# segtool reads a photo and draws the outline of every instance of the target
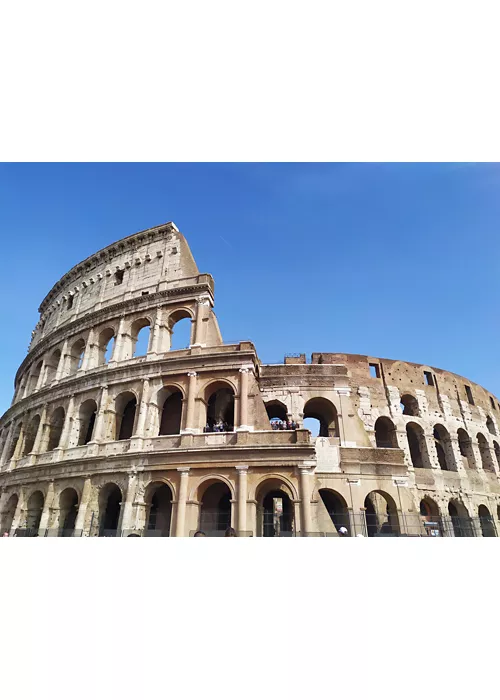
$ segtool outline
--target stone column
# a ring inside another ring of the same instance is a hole
[[[0,464],[4,464],[6,462],[8,451],[10,447],[14,426],[13,422],[9,427],[4,445],[2,451],[0,460]]]
[[[197,372],[188,372],[188,383],[187,402],[185,426],[184,430],[180,432],[189,433],[194,433],[195,431],[194,420],[195,406],[197,387]]]
[[[158,306],[156,310],[156,315],[154,325],[151,332],[151,338],[150,349],[148,354],[152,354],[156,355],[161,352],[162,344],[162,337],[161,339],[163,328],[162,322],[163,320],[163,311],[162,307]]]
[[[39,526],[38,535],[43,536],[45,531],[49,526],[49,520],[54,499],[54,482],[50,481],[48,486],[47,493],[45,499]]]
[[[300,468],[300,495],[302,506],[301,521],[302,519],[302,536],[306,536],[312,532],[312,523],[311,504],[310,500],[311,496],[310,489],[310,477],[311,473],[308,469]]]
[[[21,455],[24,442],[24,423],[22,423],[21,426],[20,431],[14,452],[11,460],[15,460],[19,459],[20,455]]]
[[[122,532],[124,531],[133,529],[134,522],[133,513],[133,505],[135,498],[137,487],[137,473],[134,471],[129,474],[127,491],[125,500],[122,504],[119,528]]]
[[[11,527],[10,534],[14,533],[16,529],[21,528],[23,524],[23,519],[25,519],[25,508],[26,506],[25,491],[24,487],[21,487],[18,501],[12,522]]]
[[[248,424],[248,381],[250,369],[245,367],[239,369],[240,377],[240,385],[239,392],[240,396],[239,407],[239,421],[237,430],[249,431],[250,427]]]
[[[46,365],[45,361],[43,361],[39,376],[38,377],[36,385],[34,391],[36,392],[40,390],[40,389],[43,385],[46,372]]]
[[[105,432],[106,407],[108,399],[108,386],[103,384],[100,398],[99,407],[96,418],[92,443],[96,443],[101,442],[105,439],[106,431]]]
[[[238,513],[237,524],[239,532],[243,532],[246,531],[247,525],[246,526],[247,518],[247,485],[248,465],[240,465],[235,467],[238,473],[238,494],[237,505]]]
[[[144,438],[144,433],[149,402],[149,378],[144,378],[143,381],[139,411],[135,432],[133,436],[134,438],[137,437]]]
[[[33,447],[31,453],[33,454],[37,454],[40,452],[40,448],[42,444],[43,436],[46,429],[47,409],[47,404],[44,404],[42,410],[40,421],[36,436]]]
[[[125,330],[125,318],[123,315],[120,319],[118,330],[116,335],[115,342],[113,349],[112,357],[108,363],[108,366],[114,363],[121,361],[123,354],[123,349]]]
[[[91,327],[88,337],[85,349],[84,357],[80,371],[85,371],[95,366],[94,358],[95,350],[95,330]]]
[[[56,377],[55,375],[56,382],[66,376],[66,368],[68,349],[69,342],[68,339],[65,339],[61,352],[61,354],[56,372]]]
[[[84,530],[87,510],[90,499],[92,486],[90,477],[85,478],[85,479],[78,511],[77,517],[75,523],[75,529],[74,536],[80,536],[76,533]]]
[[[71,393],[66,413],[65,420],[58,447],[54,449],[60,452],[67,449],[68,445],[74,418],[74,411],[75,395]]]
[[[197,300],[197,311],[195,323],[194,342],[190,347],[206,347],[206,339],[207,321],[210,305],[210,301],[208,297],[203,297]]]
[[[457,472],[465,473],[465,468],[463,464],[463,459],[460,450],[458,438],[454,437],[453,438],[450,433],[450,438],[451,448],[453,459],[456,466]]]
[[[180,481],[177,505],[175,529],[175,537],[181,537],[185,536],[184,529],[185,529],[186,507],[188,488],[189,468],[183,467],[176,469],[180,474]]]

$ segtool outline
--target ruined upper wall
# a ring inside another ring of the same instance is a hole
[[[173,222],[165,224],[134,234],[104,248],[75,266],[58,281],[39,306],[40,319],[32,335],[30,350],[43,338],[58,328],[96,310],[145,294],[150,294],[174,287],[199,283],[200,275],[188,244]],[[210,275],[203,275],[203,281],[213,291],[213,280]]]

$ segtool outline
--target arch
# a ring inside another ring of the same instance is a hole
[[[144,356],[149,352],[151,339],[151,319],[144,317],[136,320],[131,324],[130,335],[131,335],[132,349],[131,356],[134,357]]]
[[[101,365],[106,364],[111,360],[114,348],[115,340],[115,331],[113,327],[108,327],[99,333],[98,342],[98,364]]]
[[[187,348],[194,343],[193,337],[194,327],[193,319],[190,313],[186,310],[182,309],[175,312],[169,316],[168,327],[171,336],[170,341],[170,351],[178,350]]]
[[[215,535],[222,534],[231,524],[231,490],[225,482],[219,479],[212,479],[205,482],[205,486],[200,502],[200,508],[199,529],[205,532],[206,535]]]
[[[17,445],[21,436],[22,429],[23,425],[21,420],[16,425],[13,432],[8,449],[6,461],[10,461],[13,457],[16,451]]]
[[[307,401],[304,407],[303,419],[312,418],[318,420],[320,425],[319,432],[320,437],[339,437],[339,430],[337,410],[334,404],[330,401],[322,397],[315,397]]]
[[[33,393],[36,389],[38,382],[43,366],[43,360],[40,360],[36,365],[32,371],[29,378],[28,383],[29,384],[28,393]]]
[[[389,418],[382,416],[377,419],[375,423],[375,436],[376,446],[379,448],[392,448],[390,449],[398,448],[395,425]]]
[[[59,536],[72,536],[74,532],[78,510],[78,504],[79,500],[77,491],[73,487],[68,487],[62,491],[59,497]]]
[[[167,386],[162,388],[158,393],[157,397],[157,401],[160,414],[159,418],[159,435],[175,435],[180,434],[182,421],[183,393],[176,387]]]
[[[204,394],[206,398],[206,419],[205,432],[232,432],[234,429],[234,403],[235,393],[234,388],[227,382],[223,381],[211,382],[205,387]]]
[[[416,398],[410,394],[405,394],[400,398],[400,403],[402,410],[403,415],[418,417],[419,415],[419,406],[418,402]]]
[[[28,500],[27,507],[26,528],[30,534],[36,534],[39,528],[45,499],[43,493],[39,490],[35,490],[30,496]]]
[[[496,530],[495,525],[493,519],[489,510],[485,505],[481,504],[478,509],[478,514],[482,535],[484,537],[496,537]]]
[[[351,530],[349,518],[348,506],[342,495],[332,489],[326,488],[321,488],[318,492],[331,520],[337,531],[338,531],[340,527],[346,527],[350,536]]]
[[[32,452],[40,424],[40,415],[36,414],[38,415],[33,416],[28,424],[26,431],[24,442],[23,451],[23,455],[27,455]]]
[[[420,502],[419,509],[420,515],[425,533],[429,536],[443,536],[443,529],[442,520],[438,504],[433,499],[426,495]]]
[[[59,364],[61,356],[61,352],[59,349],[55,349],[46,362],[46,371],[45,384],[50,385],[56,378],[57,371]]]
[[[82,366],[84,358],[86,345],[84,339],[80,338],[72,344],[71,349],[69,355],[69,373],[72,374],[78,371]]]
[[[263,495],[270,490],[282,490],[287,494],[291,501],[295,501],[299,500],[297,490],[292,482],[286,477],[280,474],[267,474],[256,484],[253,499],[258,503],[262,503]]]
[[[364,503],[367,531],[369,537],[390,535],[394,535],[398,534],[400,530],[396,504],[393,498],[386,492],[379,490],[375,490],[366,495]]]
[[[439,464],[442,470],[453,471],[457,471],[452,448],[450,437],[448,432],[444,426],[438,424],[434,426],[433,433],[434,444],[435,446],[438,458]]]
[[[49,433],[47,451],[50,451],[58,447],[59,447],[63,429],[65,420],[65,412],[63,407],[58,407],[53,411],[49,421]]]
[[[491,434],[496,436],[497,435],[494,423],[490,415],[488,415],[486,421],[486,426],[490,434]]]
[[[471,469],[477,469],[476,461],[473,448],[472,443],[468,434],[464,429],[460,428],[457,431],[457,435],[460,453],[462,457],[463,461],[465,467]]]
[[[116,423],[115,430],[115,440],[125,440],[131,438],[134,430],[137,404],[137,399],[134,393],[129,390],[118,395],[115,400]]]
[[[261,482],[259,490],[260,494],[258,502],[257,534],[264,537],[287,536],[293,536],[294,530],[294,512],[293,503],[283,481],[278,479],[269,478]]]
[[[1,525],[1,533],[10,532],[12,524],[17,507],[19,498],[17,494],[12,494],[9,498],[6,505],[4,510],[1,515],[2,520]]]
[[[500,446],[497,441],[493,441],[493,445],[496,459],[497,461],[497,465],[499,468],[500,470]]]
[[[495,471],[493,463],[491,458],[491,454],[488,442],[485,437],[481,432],[476,435],[477,439],[481,460],[483,470],[493,472]]]
[[[277,420],[288,421],[287,408],[285,404],[278,400],[272,400],[264,403],[268,417],[270,421]]]
[[[109,482],[101,488],[99,496],[99,536],[104,537],[117,536],[121,512],[122,492],[119,486],[113,482]]]
[[[459,501],[452,499],[448,504],[448,511],[451,521],[453,533],[455,537],[468,537],[473,536],[473,532],[471,520],[467,508]]]
[[[146,526],[146,531],[151,535],[166,537],[170,536],[172,517],[172,509],[173,493],[171,487],[166,483],[159,481],[149,483],[146,489],[145,495],[145,499],[147,511]]]
[[[424,431],[422,427],[416,423],[412,422],[408,422],[406,425],[406,430],[409,449],[412,463],[414,468],[430,468],[430,463]]]
[[[95,400],[91,399],[87,399],[81,403],[79,410],[79,431],[78,444],[79,446],[88,444],[92,440],[97,412],[97,405]]]

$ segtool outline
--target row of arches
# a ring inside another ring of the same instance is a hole
[[[418,401],[415,397],[410,394],[405,394],[401,396],[400,405],[403,415],[415,417],[421,416]],[[496,436],[497,432],[494,421],[490,415],[486,415],[486,428],[490,434]]]
[[[60,495],[58,501],[58,534],[61,536],[72,536],[74,532],[78,510],[78,495],[75,489],[70,487],[63,490]],[[27,502],[25,523],[23,523],[23,528],[34,535],[39,529],[41,521],[45,500],[44,494],[40,490],[36,490],[30,496]],[[18,504],[19,498],[17,494],[10,495],[10,497],[3,512],[2,517],[1,528],[2,532],[10,531]]]
[[[70,341],[64,355],[63,348],[56,348],[42,358],[26,372],[21,380],[14,400],[29,395],[45,386],[52,384],[55,380],[75,373],[84,366],[88,369],[107,364],[111,360],[118,361],[146,355],[152,348],[152,329],[154,320],[147,315],[130,322],[120,330],[120,346],[117,341],[118,328],[113,325],[98,329],[86,338],[80,337]],[[188,308],[172,312],[165,323],[170,340],[168,344],[168,350],[183,349],[191,344],[193,314]]]
[[[462,502],[452,499],[447,506],[447,514],[443,516],[436,502],[426,496],[420,503],[419,511],[425,528],[429,534],[433,532],[441,536],[452,534],[456,537],[467,537],[474,536],[479,533],[475,531],[474,521],[466,507]],[[482,537],[496,537],[497,533],[494,521],[490,511],[484,504],[479,504],[477,514],[477,522]],[[497,507],[497,515],[500,520],[500,506]],[[448,531],[450,524],[452,533]]]
[[[407,422],[406,431],[410,456],[414,468],[431,468],[432,466],[426,439],[422,426],[414,422]],[[447,429],[442,424],[436,424],[433,429],[433,442],[441,469],[448,471],[457,471],[457,466],[450,435]],[[396,428],[393,422],[387,417],[379,417],[375,424],[375,439],[377,447],[390,448],[398,448]],[[471,439],[466,431],[460,427],[457,432],[457,439],[459,448],[465,467],[471,469],[478,469]],[[482,467],[486,471],[495,472],[495,467],[493,463],[489,444],[486,438],[481,432],[476,435]],[[500,469],[500,446],[497,441],[493,441],[493,447],[497,462]]]
[[[331,401],[322,397],[316,397],[308,400],[305,404],[303,411],[303,427],[309,429],[313,436],[326,437],[339,437],[339,426],[337,409]],[[289,418],[287,406],[279,400],[273,400],[265,403],[266,411],[271,424],[276,420],[286,422]]]

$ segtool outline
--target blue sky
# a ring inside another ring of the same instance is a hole
[[[285,353],[323,351],[356,353],[425,363],[462,374],[500,396],[498,281],[500,250],[500,166],[493,164],[4,164],[0,166],[0,224],[2,259],[1,291],[3,303],[0,309],[4,340],[0,347],[0,413],[11,404],[14,375],[25,354],[40,302],[52,286],[69,268],[100,248],[130,233],[172,220],[186,236],[201,272],[209,272],[215,277],[216,311],[225,340],[252,339],[263,362],[281,362]]]

